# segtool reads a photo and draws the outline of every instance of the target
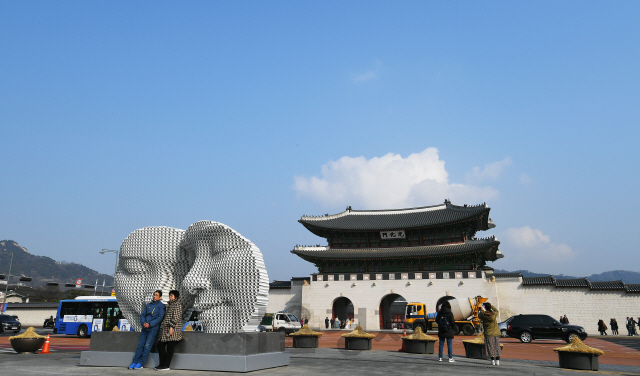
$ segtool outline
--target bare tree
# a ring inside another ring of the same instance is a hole
[[[58,286],[38,286],[34,291],[33,300],[46,302],[49,301],[59,301],[63,297],[63,293]]]

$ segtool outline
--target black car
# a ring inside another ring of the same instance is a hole
[[[8,315],[0,315],[0,332],[7,331],[14,331],[14,333],[18,333],[21,329],[21,325],[20,322],[13,317]]]
[[[535,339],[560,339],[569,342],[576,336],[583,340],[587,338],[587,334],[583,327],[561,323],[550,316],[539,314],[525,314],[512,317],[507,327],[507,336],[517,338],[522,342],[528,343]]]

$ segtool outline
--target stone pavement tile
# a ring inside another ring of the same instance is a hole
[[[292,357],[290,366],[253,372],[248,375],[276,375],[280,376],[307,375],[360,375],[385,376],[408,373],[410,374],[445,373],[449,376],[459,376],[472,374],[493,375],[516,375],[520,376],[539,375],[563,376],[576,374],[576,372],[559,369],[555,366],[505,361],[498,367],[494,367],[483,361],[458,357],[456,363],[438,363],[437,358],[414,354],[392,353],[381,351],[358,352],[358,354],[348,354],[332,349],[322,349],[317,352],[307,352],[289,351]],[[116,375],[157,375],[156,371],[152,369],[133,371],[120,367],[89,367],[79,366],[79,354],[68,354],[34,355],[0,354],[0,375],[14,376],[38,375],[93,376]],[[230,375],[234,373],[222,373],[195,371],[174,371],[165,373],[172,375]]]

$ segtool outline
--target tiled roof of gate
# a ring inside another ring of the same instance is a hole
[[[353,210],[349,207],[346,211],[338,214],[313,217],[314,216],[304,216],[298,221],[304,225],[331,230],[351,230],[355,231],[388,230],[395,230],[433,226],[459,222],[474,218],[489,213],[490,209],[486,204],[471,206],[456,206],[446,200],[445,204],[416,208],[388,210]],[[493,223],[489,221],[489,228],[493,227]]]
[[[578,279],[556,279],[556,287],[585,287],[589,288],[590,286],[590,281],[586,278],[582,278]]]
[[[609,281],[607,282],[591,282],[591,289],[594,290],[625,290],[625,284],[621,281]]]
[[[627,292],[640,292],[640,284],[627,284],[625,285]]]
[[[488,250],[494,247],[497,249],[500,242],[492,238],[459,244],[406,247],[382,248],[367,248],[339,249],[324,247],[320,248],[306,249],[306,247],[297,247],[291,252],[307,260],[312,259],[358,259],[416,257],[426,257],[442,255],[472,253],[480,251]]]
[[[269,283],[269,288],[272,289],[291,289],[291,281],[278,281],[274,280],[273,282]]]
[[[523,278],[523,282],[522,284],[526,286],[547,285],[555,285],[555,279],[552,274],[548,276],[538,277],[525,277]]]

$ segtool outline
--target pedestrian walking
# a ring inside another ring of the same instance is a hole
[[[171,290],[169,294],[169,303],[167,307],[165,316],[162,323],[161,330],[161,337],[157,345],[159,356],[159,365],[154,369],[161,371],[170,370],[170,364],[174,353],[175,347],[182,338],[182,308],[178,300],[180,293],[176,290]]]
[[[479,314],[478,312],[478,317],[482,322],[484,330],[485,354],[490,357],[492,365],[499,365],[499,362],[501,353],[500,340],[501,332],[497,322],[497,315],[492,308],[491,304],[487,302],[482,305]]]
[[[446,340],[448,350],[449,362],[454,362],[452,351],[453,351],[452,346],[453,339],[456,331],[454,318],[451,309],[451,304],[446,300],[441,306],[440,310],[437,315],[435,320],[438,326],[439,348],[439,361],[442,362],[444,345]]]
[[[566,313],[563,318],[564,321],[563,324],[570,324],[569,320],[566,315]]]
[[[132,363],[128,368],[131,369],[142,369],[147,360],[154,341],[158,333],[159,327],[163,319],[165,312],[165,307],[161,301],[162,291],[158,290],[153,293],[152,302],[147,304],[141,314],[140,321],[143,327],[139,338],[139,342]]]
[[[329,327],[330,320],[329,320],[327,316],[325,319],[325,329],[328,329]]]
[[[619,335],[618,330],[618,324],[615,318],[611,318],[610,323],[611,328],[612,332],[612,335]]]
[[[598,330],[600,333],[600,335],[607,335],[606,331],[607,327],[603,320],[601,318],[598,322]]]

